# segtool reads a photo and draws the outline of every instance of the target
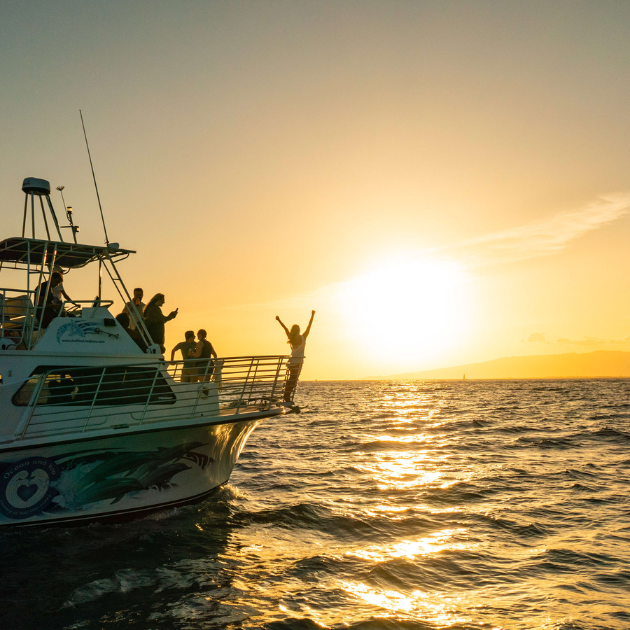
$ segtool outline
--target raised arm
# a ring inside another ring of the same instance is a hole
[[[311,316],[307,327],[304,333],[303,332],[303,336],[306,340],[310,332],[314,317],[316,311],[312,310]]]
[[[280,319],[279,316],[276,316],[276,320],[277,320],[284,330],[288,338],[290,335],[289,331],[287,328],[284,324]]]

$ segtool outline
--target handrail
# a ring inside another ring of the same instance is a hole
[[[277,395],[278,389],[284,386],[288,377],[288,357],[283,355],[190,359],[185,361],[157,361],[103,366],[59,367],[50,369],[25,381],[13,397],[13,404],[28,406],[32,411],[27,418],[25,413],[20,424],[19,439],[108,428],[114,429],[166,421],[187,421],[198,418],[237,416],[248,413],[266,411],[283,405],[282,395]]]
[[[105,375],[105,369],[103,369],[93,398],[91,403],[89,412],[83,427],[82,431],[85,431],[86,428],[92,415],[93,410],[94,406],[99,394],[103,379]]]
[[[156,368],[155,372],[149,393],[147,397],[143,411],[142,417],[139,424],[141,424],[146,416],[146,412],[154,390],[158,375],[159,370]]]
[[[29,401],[27,408],[22,418],[19,426],[17,432],[23,440],[35,410],[37,401],[41,393],[45,380],[44,378],[40,377],[37,382]]]
[[[4,340],[1,345],[2,350],[14,345],[20,349],[31,349],[39,340],[46,324],[53,318],[66,312],[71,316],[75,316],[82,307],[98,305],[108,307],[114,304],[113,300],[99,300],[98,304],[91,300],[69,300],[52,309],[47,306],[43,297],[50,293],[53,271],[58,261],[63,268],[75,268],[84,266],[92,261],[107,262],[105,266],[121,296],[120,286],[128,297],[128,293],[116,268],[116,261],[126,258],[133,251],[116,248],[74,244],[50,240],[50,234],[48,240],[21,238],[7,239],[1,242],[3,258],[1,266],[26,271],[25,289],[0,289],[0,339]],[[31,304],[23,305],[20,318],[10,318],[6,312],[6,299],[23,298]],[[140,317],[139,328],[148,347],[152,342]]]
[[[91,307],[95,306],[95,299],[89,300],[67,300],[63,302],[64,307],[70,304],[77,306],[77,308],[84,308],[80,306],[85,304]],[[100,300],[97,305],[102,306],[108,308],[114,304],[114,300]]]
[[[34,299],[36,290],[20,289],[0,288],[0,337],[13,342],[17,347],[24,339],[26,332],[35,313]]]
[[[237,406],[237,414],[239,413],[242,402],[245,392],[247,385],[248,380],[251,372],[251,362],[248,369],[248,372],[245,378],[243,385],[243,389],[239,397],[239,398]]]

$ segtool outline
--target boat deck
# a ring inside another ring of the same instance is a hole
[[[258,356],[168,362],[160,361],[149,364],[130,364],[100,367],[57,367],[35,375],[16,388],[11,397],[12,406],[17,412],[12,431],[4,427],[0,442],[39,438],[45,439],[60,435],[143,427],[160,423],[187,423],[201,418],[205,420],[241,417],[277,409],[279,413],[283,410],[283,393],[288,373],[286,356]]]

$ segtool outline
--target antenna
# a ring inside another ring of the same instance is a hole
[[[74,226],[73,215],[73,211],[72,207],[66,206],[65,197],[64,199],[63,191],[65,188],[65,186],[61,185],[56,188],[61,194],[65,212],[66,212],[66,217],[70,226],[61,226],[61,229],[67,228],[71,229],[75,244],[77,243],[76,233],[80,231],[79,226]]]
[[[98,202],[104,230],[106,244],[109,245],[109,241],[106,228],[104,217],[101,204],[100,197],[98,189],[93,166],[86,132],[83,117],[80,109],[80,115],[82,123],[88,154],[94,181]]]

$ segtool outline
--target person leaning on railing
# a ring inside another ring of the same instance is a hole
[[[136,330],[138,325],[136,311],[141,318],[146,305],[142,301],[144,293],[142,288],[135,288],[133,292],[133,298],[130,302],[126,303],[122,312],[127,314],[130,320],[129,327],[132,330]]]
[[[288,363],[289,377],[285,385],[284,398],[284,402],[290,402],[297,384],[305,356],[305,344],[313,322],[315,311],[313,310],[307,327],[304,333],[300,335],[300,328],[298,324],[293,325],[290,331],[283,323],[277,315],[276,318],[284,330],[288,338],[288,342],[291,347],[291,356]]]
[[[185,332],[185,341],[179,343],[172,349],[171,356],[171,361],[173,363],[176,351],[180,350],[184,361],[181,373],[181,382],[195,382],[197,373],[197,366],[196,362],[191,360],[191,358],[196,349],[195,336],[194,331],[190,330]]]
[[[197,375],[193,380],[197,382],[202,381],[210,381],[212,375],[214,370],[214,365],[211,356],[217,359],[217,354],[212,344],[206,339],[207,333],[205,329],[200,329],[197,334],[198,341],[194,353],[189,353],[189,357],[197,359],[207,359],[207,361],[199,361],[197,364]]]
[[[147,349],[146,344],[143,339],[138,329],[130,329],[130,318],[126,312],[122,312],[116,316],[116,320],[119,322],[126,332],[144,353]]]
[[[168,315],[163,315],[161,308],[165,302],[165,298],[164,294],[158,293],[152,297],[144,310],[143,318],[147,329],[153,342],[160,345],[161,352],[165,353],[165,323],[175,318],[178,313],[178,309],[174,310]]]

